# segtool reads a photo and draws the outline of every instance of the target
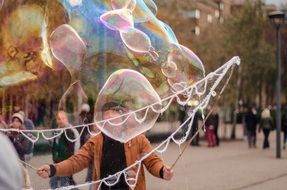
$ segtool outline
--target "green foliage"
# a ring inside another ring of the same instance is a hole
[[[254,6],[248,3],[240,10],[236,13],[229,19],[225,23],[224,27],[226,32],[226,46],[229,50],[231,54],[239,55],[241,59],[241,68],[239,71],[237,80],[241,80],[240,83],[241,84],[237,90],[240,90],[239,97],[240,98],[254,102],[256,96],[260,96],[263,86],[267,86],[269,85],[274,86],[274,84],[270,84],[270,81],[274,81],[274,65],[274,52],[271,46],[266,42],[265,31],[268,27],[268,21],[266,17],[262,8],[262,4],[259,0]]]
[[[225,93],[226,100],[230,102],[235,102],[237,98],[254,102],[256,97],[260,98],[258,103],[262,104],[262,93],[270,89],[274,88],[274,84],[269,82],[274,80],[275,76],[274,49],[266,40],[266,31],[271,29],[269,23],[263,10],[261,1],[257,1],[257,3],[255,4],[246,3],[242,8],[235,11],[230,17],[226,18],[223,24],[219,24],[208,27],[204,34],[197,42],[197,47],[208,71],[211,71],[218,67],[233,56],[238,55],[241,59],[241,64],[239,69],[236,69],[231,81]],[[236,92],[239,94],[236,98]]]

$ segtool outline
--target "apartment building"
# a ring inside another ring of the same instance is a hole
[[[192,28],[192,32],[196,35],[200,35],[202,29],[209,25],[209,24],[216,23],[223,23],[225,18],[229,16],[229,15],[243,7],[246,2],[247,4],[247,0],[193,0],[192,3],[193,7],[191,10],[185,11],[182,14],[186,17],[190,19]],[[264,9],[267,13],[271,11],[276,10],[276,6],[274,5],[266,5],[265,4]],[[250,3],[254,3],[258,0],[249,0]]]

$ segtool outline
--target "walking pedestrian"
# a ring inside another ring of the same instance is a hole
[[[284,136],[283,141],[283,149],[286,149],[287,143],[287,106],[286,106],[282,116],[282,129],[281,129],[284,135],[282,136]]]
[[[256,148],[256,131],[258,120],[257,116],[257,112],[255,108],[255,106],[248,108],[248,110],[245,116],[245,121],[247,133],[248,143],[249,148]]]
[[[268,138],[271,130],[273,127],[273,119],[272,121],[270,110],[267,108],[266,108],[262,111],[261,116],[259,128],[259,132],[261,132],[261,130],[262,130],[264,134],[263,149],[269,148],[270,147]]]

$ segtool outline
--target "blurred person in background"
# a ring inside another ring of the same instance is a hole
[[[245,120],[246,128],[248,143],[249,148],[256,148],[256,130],[258,122],[258,118],[257,113],[255,106],[251,106],[253,107],[249,107],[245,116]]]
[[[4,129],[8,128],[7,122],[6,124],[3,114],[2,116],[2,112],[0,112],[0,130],[1,128]]]
[[[203,119],[201,117],[201,111],[197,111],[194,116],[192,127],[191,132],[191,137],[194,136],[198,129],[199,121],[199,120]],[[194,146],[200,146],[199,142],[200,138],[199,137],[199,132],[194,138],[192,141],[191,145]]]
[[[33,121],[31,120],[27,117],[25,117],[25,115],[24,111],[19,111],[19,113],[23,116],[24,120],[24,125],[26,129],[30,130],[34,130],[35,128]],[[24,154],[25,160],[25,162],[31,161],[29,160],[31,159],[33,155],[34,145],[33,143],[29,143],[27,151],[25,155]],[[27,133],[28,136],[32,138],[36,138],[31,134],[33,133]]]
[[[216,146],[216,142],[215,129],[216,125],[218,129],[218,118],[217,118],[215,113],[214,112],[209,106],[206,111],[207,111],[207,115],[210,111],[213,112],[209,115],[210,116],[206,118],[205,125],[206,130],[205,135],[208,142],[208,147],[212,147]],[[217,115],[218,117],[218,113]]]
[[[10,140],[14,146],[17,152],[20,159],[20,160],[25,161],[25,154],[29,153],[28,152],[29,147],[32,142],[27,139],[24,135],[16,131],[9,131],[11,132],[7,132],[7,134]],[[18,130],[26,130],[25,126],[24,125],[24,116],[19,113],[15,113],[12,115],[12,119],[11,128]]]
[[[66,129],[66,131],[56,138],[53,139],[52,146],[52,158],[54,163],[56,164],[61,162],[62,161],[67,159],[74,154],[75,146],[74,148],[75,143],[70,141],[66,136],[67,135],[70,139],[74,139],[75,137],[74,132],[70,129]],[[50,178],[50,186],[53,190],[54,189],[71,185],[75,185],[75,183],[72,177],[72,175],[68,175],[66,176],[54,176]],[[67,113],[63,111],[59,111],[56,116],[56,121],[58,128],[68,128],[71,126],[68,120],[68,118]]]
[[[189,140],[194,136],[198,129],[198,125],[201,114],[201,113],[202,112],[198,111],[194,114],[193,118],[190,118],[189,121],[186,122],[182,128],[184,130],[182,130],[184,134],[186,133],[189,127],[190,122],[192,121],[192,124],[191,129],[187,137],[187,140]],[[180,117],[181,119],[181,124],[182,124],[190,117],[189,115],[189,111],[192,109],[187,106],[186,105],[180,115],[184,115]],[[199,143],[199,134],[197,134],[193,139],[190,145],[195,146],[200,146]]]
[[[287,143],[287,106],[286,104],[284,111],[282,115],[282,129],[281,129],[284,135],[283,142],[283,149],[286,149]]]
[[[18,156],[16,154],[13,159],[11,156],[7,157],[9,161],[9,165],[11,165],[10,161],[18,157],[22,161],[27,162],[25,155],[29,154],[29,148],[34,145],[33,144],[32,142],[27,139],[24,135],[18,132],[11,131],[6,133],[14,146],[14,148],[18,154]],[[25,163],[19,164],[18,158],[17,160],[17,164],[13,164],[15,165],[15,171],[17,165],[20,165],[20,171],[21,179],[23,176],[23,179],[20,184],[22,188],[14,188],[16,190],[17,189],[30,190],[32,189],[31,184],[30,177],[26,168],[26,167]],[[24,125],[24,118],[22,114],[18,113],[14,113],[12,116],[12,121],[11,126],[13,129],[24,130],[26,129]],[[1,149],[5,148],[5,143],[1,143]],[[5,185],[3,187],[2,185],[1,178],[0,181],[0,187],[4,189]],[[1,168],[0,174],[2,170],[2,164],[5,164],[3,163],[0,158]],[[3,154],[7,154],[6,152],[0,155],[0,157],[5,155]],[[9,183],[11,183],[11,178],[9,178]],[[12,187],[12,184],[8,184],[11,186]],[[8,189],[14,189],[12,188],[7,188]],[[6,167],[8,167],[6,163]],[[14,184],[15,185],[18,183]]]
[[[267,108],[266,108],[262,111],[261,116],[259,127],[259,133],[260,133],[262,129],[264,136],[263,149],[269,148],[270,147],[268,138],[271,130],[272,130],[274,125],[273,120],[271,116],[270,110]]]
[[[218,134],[219,122],[220,122],[219,120],[218,107],[214,107],[214,109],[212,111],[211,115],[210,115],[212,118],[214,126],[214,132],[216,144],[216,146],[219,146],[220,142],[219,136]]]

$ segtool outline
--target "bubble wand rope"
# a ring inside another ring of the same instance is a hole
[[[37,168],[19,159],[19,162],[23,164],[25,166],[27,166],[32,169],[36,171],[39,170]]]
[[[140,166],[143,160],[150,156],[150,155],[156,151],[160,152],[164,152],[163,151],[159,151],[159,148],[166,144],[165,147],[168,145],[171,139],[175,142],[176,142],[174,138],[172,137],[182,128],[180,127],[170,136],[163,142],[154,149],[145,155],[139,160],[138,160],[131,165],[121,171],[118,172],[112,175],[105,178],[87,183],[81,184],[74,186],[74,185],[67,187],[63,188],[66,189],[71,189],[80,187],[89,186],[95,184],[99,184],[98,189],[100,189],[101,184],[104,183],[109,186],[113,186],[112,185],[108,180],[112,180],[115,176],[117,178],[125,172],[135,166]],[[214,90],[225,75],[228,70],[229,70],[230,66],[232,66],[232,70],[235,66],[234,64],[235,62],[238,66],[240,64],[240,60],[239,57],[235,57],[231,59],[228,63],[233,60],[234,61],[231,65],[226,63],[224,66],[220,67],[217,71],[213,72],[215,75],[209,76],[209,78],[205,79],[205,84],[207,79],[209,79],[214,76],[223,76],[218,78],[220,79],[216,79],[216,84],[213,84],[211,89],[209,93],[207,95],[212,94],[213,98],[216,94]],[[205,107],[206,107],[206,103],[203,102],[209,101],[210,97],[205,97],[204,101],[200,103],[200,106]],[[184,124],[193,117],[194,112],[193,114],[188,117],[190,118],[186,120],[183,124]],[[216,74],[219,70],[221,72],[220,74]],[[203,90],[205,91],[200,94],[202,95],[207,91]],[[222,71],[223,67],[226,68]],[[128,185],[132,188],[134,187],[131,187],[129,183]],[[199,83],[200,82],[196,82],[195,84]],[[135,180],[137,181],[137,177]],[[196,87],[195,90],[197,90]]]
[[[186,143],[182,150],[174,162],[171,167],[172,170],[176,164],[183,154],[188,146],[189,146],[196,136],[197,135],[199,134],[200,130],[204,128],[206,120],[208,119],[215,107],[215,106],[218,102],[224,90],[227,85],[228,84],[233,72],[234,67],[234,65],[231,69],[230,75],[229,75],[227,80],[224,85],[216,99],[207,115],[204,119],[202,123],[193,136]]]

